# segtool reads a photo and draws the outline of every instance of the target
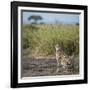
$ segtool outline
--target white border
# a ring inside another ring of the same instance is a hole
[[[57,81],[72,80],[80,80],[84,79],[84,57],[82,57],[84,54],[84,39],[83,41],[84,35],[84,11],[83,10],[79,10],[67,9],[58,9],[52,8],[54,9],[50,8],[45,8],[31,7],[18,7],[18,83],[27,83],[38,82],[53,81]],[[63,75],[51,76],[47,76],[33,77],[25,77],[21,79],[21,10],[33,10],[37,11],[35,10],[40,11],[54,11],[58,12],[56,11],[61,12],[59,11],[63,12],[61,11],[65,12],[63,11],[68,12],[76,12],[77,14],[77,12],[81,13],[79,17],[80,17],[80,58],[79,56],[80,60],[79,59],[80,63],[79,61],[80,65],[80,74],[78,75]]]

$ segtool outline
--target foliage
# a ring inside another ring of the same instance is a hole
[[[23,28],[23,36],[22,34],[23,42],[23,47],[24,49],[29,48],[31,49],[31,53],[34,55],[39,55],[37,56],[41,55],[43,56],[54,55],[55,53],[55,45],[58,44],[59,44],[62,49],[69,55],[72,55],[73,53],[75,54],[79,54],[79,26],[77,25],[58,25],[60,24],[53,25],[47,24],[44,24],[40,25],[23,25],[22,30]]]
[[[28,16],[28,20],[33,20],[35,21],[31,23],[36,24],[37,24],[38,19],[39,20],[42,20],[43,18],[41,16],[37,15],[33,15],[29,17]]]

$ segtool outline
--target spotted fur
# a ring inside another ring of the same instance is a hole
[[[56,55],[57,67],[60,67],[60,65],[63,69],[67,70],[69,66],[70,67],[71,66],[71,62],[72,60],[68,57],[69,56],[65,54],[63,50],[62,50],[58,44],[55,46],[56,51]],[[59,70],[60,69],[56,70],[59,71]]]

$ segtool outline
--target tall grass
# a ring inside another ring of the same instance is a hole
[[[23,39],[23,49],[25,49],[29,48],[32,54],[35,55],[39,56],[40,55],[44,56],[53,55],[55,54],[55,45],[58,44],[59,44],[62,49],[63,49],[66,54],[70,55],[74,53],[74,54],[78,54],[79,52],[79,26],[77,25],[53,25],[47,24],[49,25],[42,24],[44,25],[23,25],[22,29],[23,31],[22,37]]]

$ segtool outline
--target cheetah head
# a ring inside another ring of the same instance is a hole
[[[61,50],[62,50],[59,44],[56,44],[55,47],[56,51]]]

